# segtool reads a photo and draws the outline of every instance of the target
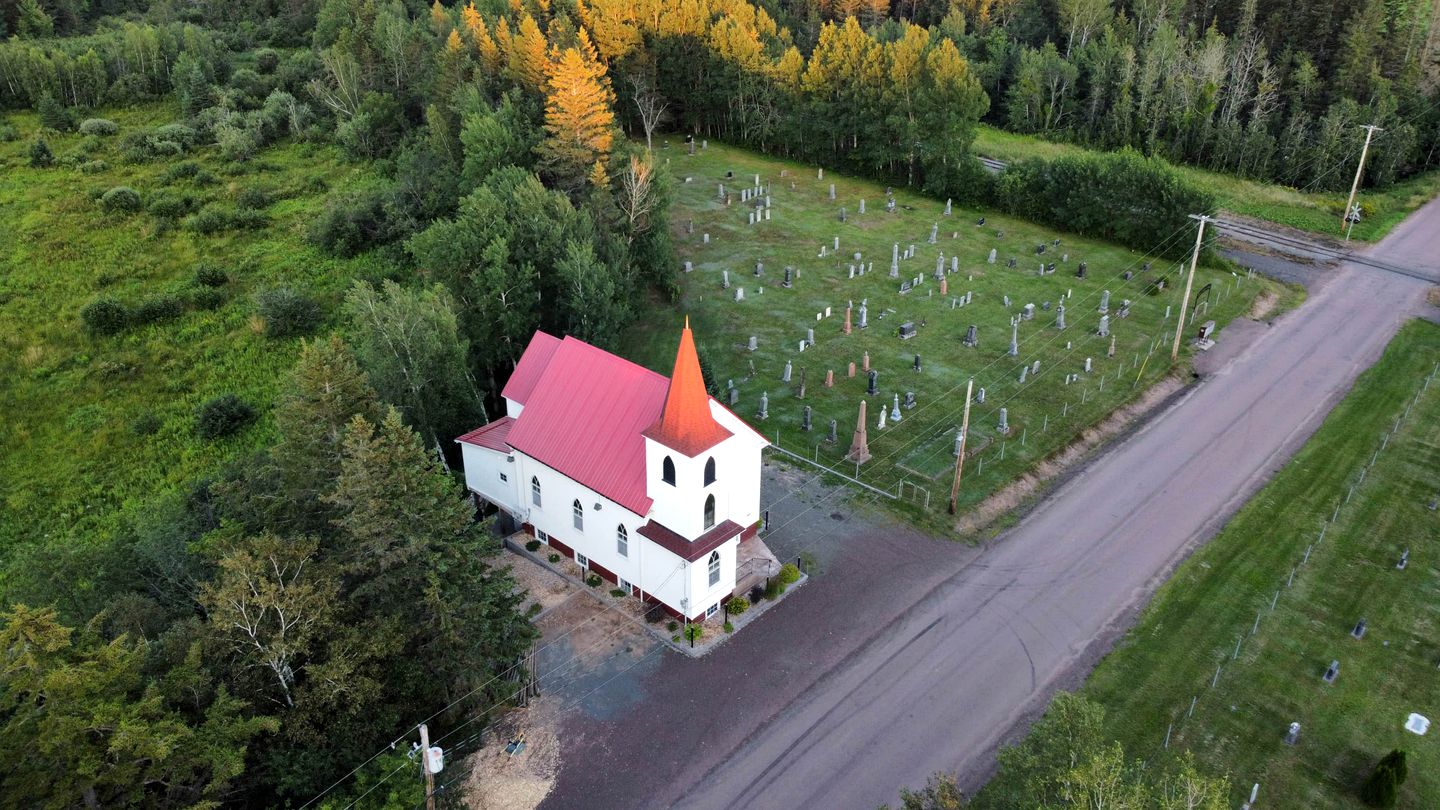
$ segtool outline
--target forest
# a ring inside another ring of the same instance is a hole
[[[1295,3],[1068,0],[781,0],[497,0],[460,4],[399,0],[0,0],[0,146],[19,144],[26,178],[103,177],[123,166],[161,177],[152,189],[113,185],[74,203],[150,238],[208,246],[177,288],[142,297],[114,291],[109,274],[56,315],[81,364],[95,362],[123,380],[140,340],[171,341],[166,325],[227,311],[292,366],[249,398],[219,394],[173,425],[148,414],[129,423],[129,441],[157,436],[192,475],[93,510],[12,492],[0,517],[0,656],[0,806],[196,806],[300,804],[342,782],[326,799],[344,804],[404,762],[377,754],[425,717],[448,734],[513,699],[533,633],[492,537],[462,494],[449,439],[483,419],[530,334],[538,327],[608,346],[649,301],[674,295],[675,269],[660,139],[713,138],[962,200],[989,201],[1026,217],[1148,248],[1214,199],[1177,181],[1163,161],[1181,162],[1298,186],[1333,188],[1349,175],[1315,170],[1353,157],[1361,123],[1380,124],[1364,183],[1380,186],[1434,167],[1440,134],[1429,5],[1405,0]],[[225,265],[223,243],[273,229],[278,210],[308,194],[325,200],[294,238],[336,267],[361,267],[328,290],[305,290],[303,272],[242,300],[243,267]],[[969,153],[978,122],[1126,154],[1023,166],[996,183]],[[275,168],[266,152],[284,144],[331,151],[370,179],[335,187],[315,179],[271,195],[240,185]],[[1147,188],[1153,209],[1129,219],[1108,213]],[[1056,203],[1060,187],[1078,181],[1097,200]],[[0,313],[27,294],[0,273]],[[129,123],[133,110],[161,111],[161,120]],[[0,367],[11,378],[26,360],[4,359]],[[34,379],[61,371],[26,367]]]

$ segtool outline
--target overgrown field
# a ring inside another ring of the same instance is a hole
[[[58,544],[90,542],[113,532],[124,513],[172,487],[197,480],[228,460],[269,443],[268,413],[278,380],[293,364],[299,339],[264,335],[253,296],[281,285],[319,302],[322,322],[352,278],[365,273],[373,259],[338,260],[307,244],[306,232],[330,193],[372,182],[370,170],[343,162],[335,146],[284,142],[243,163],[224,161],[213,147],[199,146],[171,158],[139,163],[127,162],[120,144],[127,134],[176,120],[179,113],[166,105],[112,112],[120,132],[110,137],[45,133],[56,162],[48,168],[32,168],[28,154],[39,125],[35,115],[11,115],[21,138],[0,145],[0,480],[0,554],[8,555],[17,542],[47,538]],[[259,422],[229,437],[208,442],[195,436],[196,409],[203,401],[232,392],[262,415]],[[91,334],[82,324],[81,309],[103,297],[131,308],[132,323],[114,335]],[[120,185],[138,192],[139,211],[105,205],[100,195]]]
[[[1417,321],[1405,326],[1377,365],[1366,372],[1297,457],[1163,587],[1123,644],[1100,665],[1083,691],[1106,707],[1109,733],[1137,758],[1159,757],[1171,723],[1170,752],[1192,751],[1203,771],[1231,774],[1237,806],[1259,782],[1261,806],[1359,808],[1356,790],[1380,758],[1395,747],[1409,752],[1409,780],[1401,790],[1400,807],[1432,807],[1440,796],[1440,756],[1430,735],[1420,738],[1401,729],[1411,711],[1440,720],[1440,635],[1437,513],[1429,507],[1440,488],[1440,379],[1427,381],[1440,359],[1440,327]],[[1327,686],[1321,677],[1332,660],[1340,661],[1339,679]],[[1291,722],[1302,725],[1298,745],[1282,741]],[[1362,640],[1350,632],[1362,618],[1368,623]],[[1410,554],[1404,571],[1396,563],[1407,548]]]
[[[683,274],[676,316],[651,318],[631,330],[622,344],[631,357],[654,369],[670,368],[680,313],[689,315],[723,400],[730,380],[739,393],[734,410],[783,448],[854,475],[856,466],[845,462],[862,399],[867,402],[871,460],[859,469],[859,480],[894,494],[903,480],[905,501],[937,517],[946,507],[967,379],[987,396],[973,408],[961,507],[973,505],[1028,470],[1170,371],[1169,353],[1184,280],[1177,264],[993,214],[956,207],[945,217],[944,202],[896,189],[896,213],[886,213],[883,186],[802,166],[711,143],[692,157],[678,141],[658,153],[676,179],[675,233],[679,261],[693,262],[693,273]],[[1209,285],[1207,312],[1186,333],[1212,318],[1223,324],[1244,312],[1260,291],[1292,295],[1272,282],[1204,266],[1195,281],[1196,293]],[[750,226],[740,190],[752,186],[757,172],[772,194],[772,220]],[[892,244],[916,246],[916,257],[899,262],[901,278],[888,278]],[[1017,357],[1008,356],[1012,320],[1033,303],[1034,317],[1019,324]],[[1109,290],[1110,338],[1096,334],[1104,290]],[[940,253],[947,271],[958,256],[958,272],[946,275],[947,295],[933,276]],[[866,353],[878,376],[879,395],[866,397]],[[898,394],[902,421],[879,429],[880,411],[892,411]],[[858,251],[868,270],[864,276],[848,277]],[[914,323],[918,335],[902,341],[897,330],[904,323]],[[979,347],[962,345],[971,324],[978,328]],[[848,303],[853,302],[851,336],[841,333]],[[1006,408],[1010,434],[998,432],[999,409]],[[868,329],[858,328],[861,301],[868,302]],[[802,431],[802,409],[812,407],[812,430]],[[762,393],[768,394],[768,420],[757,417]],[[917,288],[901,295],[901,281],[919,276]],[[1065,304],[1066,329],[1055,328],[1059,304]],[[1020,381],[1021,367],[1039,362],[1039,371]],[[782,285],[786,265],[796,272],[791,289]],[[826,441],[831,419],[837,422],[837,442]],[[903,408],[906,392],[915,392],[917,407]],[[1056,265],[1054,274],[1039,275],[1041,261]],[[1171,239],[1193,240],[1193,231],[1184,228]],[[728,205],[717,196],[721,182],[733,201]],[[956,308],[951,300],[972,295],[970,304]],[[792,365],[791,382],[781,381],[786,361]],[[933,225],[938,225],[938,244],[927,243]],[[800,351],[811,328],[816,343]],[[1081,261],[1088,265],[1085,279],[1075,276]],[[824,386],[826,373],[834,371],[834,388]],[[757,337],[757,351],[746,350],[750,335]],[[1126,298],[1131,301],[1128,317],[1119,317]],[[732,287],[721,289],[725,270]],[[733,300],[743,286],[746,300]],[[998,262],[986,262],[993,247]]]
[[[1184,177],[1218,195],[1222,208],[1238,214],[1254,217],[1330,237],[1341,236],[1340,219],[1348,194],[1344,192],[1310,192],[1183,165],[1175,165]],[[1379,241],[1406,217],[1440,192],[1440,171],[1431,171],[1382,189],[1362,189],[1357,198],[1362,207],[1362,221],[1354,226],[1351,239],[1361,241]],[[981,125],[973,148],[978,154],[1006,162],[1032,157],[1053,158],[1068,153],[1084,151],[1084,147],[1053,142]],[[1352,178],[1356,166],[1353,161],[1346,166],[1325,168]],[[1355,160],[1363,134],[1357,134]]]

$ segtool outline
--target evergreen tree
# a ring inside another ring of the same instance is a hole
[[[199,63],[192,63],[178,73],[179,77],[176,86],[182,113],[188,120],[197,117],[202,110],[210,106],[213,102],[209,81]]]
[[[548,77],[544,127],[548,136],[537,148],[542,166],[561,188],[574,192],[583,187],[597,162],[603,163],[608,159],[614,138],[613,96],[603,65],[584,56],[579,49],[571,47],[561,52],[551,65]]]
[[[52,96],[48,94],[41,98],[37,106],[41,124],[43,128],[57,132],[66,132],[73,129],[72,119],[68,110],[57,100]]]
[[[43,137],[37,137],[28,150],[29,164],[31,168],[48,168],[54,163],[54,154]]]
[[[1386,808],[1394,807],[1398,798],[1398,789],[1408,775],[1408,769],[1405,752],[1397,749],[1392,751],[1380,760],[1373,771],[1360,788],[1360,798],[1369,807]]]
[[[41,6],[38,0],[19,0],[16,10],[16,35],[23,39],[37,39],[54,35],[54,24],[52,19]]]

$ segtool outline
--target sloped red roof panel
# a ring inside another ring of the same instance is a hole
[[[742,531],[742,527],[730,520],[724,521],[691,542],[663,525],[651,520],[637,529],[638,533],[689,562],[694,562],[737,535]]]
[[[509,445],[637,514],[645,516],[653,503],[646,493],[644,429],[656,421],[664,404],[668,382],[663,376],[569,336],[555,347],[508,437]]]
[[[526,406],[535,387],[544,376],[547,367],[554,354],[561,344],[561,340],[541,331],[536,331],[502,392],[502,396]]]
[[[469,432],[457,438],[457,442],[466,443],[492,450],[508,453],[511,449],[508,443],[508,436],[515,420],[507,415],[487,425]]]

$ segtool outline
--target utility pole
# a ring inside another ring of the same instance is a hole
[[[957,455],[955,473],[950,496],[948,512],[952,515],[956,514],[956,505],[961,478],[966,441],[968,434],[968,422],[971,404],[971,396],[973,388],[973,377],[967,383],[967,392],[963,414],[959,446],[959,451]]]
[[[1368,147],[1375,132],[1384,130],[1375,125],[1361,125],[1367,131],[1359,162],[1350,193],[1342,215],[1342,226],[1345,226],[1345,242],[1350,239],[1350,229],[1353,225],[1352,218],[1352,210],[1368,152]]]
[[[1183,296],[1172,349],[1171,362],[1177,361],[1182,332],[1185,327],[1185,318],[1195,272],[1202,243],[1205,226],[1212,218],[1207,215],[1199,214],[1191,214],[1190,218],[1200,222]]]
[[[434,781],[430,766],[430,746],[427,725],[422,723],[419,728],[421,741],[420,756],[420,762],[425,782],[425,788],[426,810],[435,810],[434,793]]]

